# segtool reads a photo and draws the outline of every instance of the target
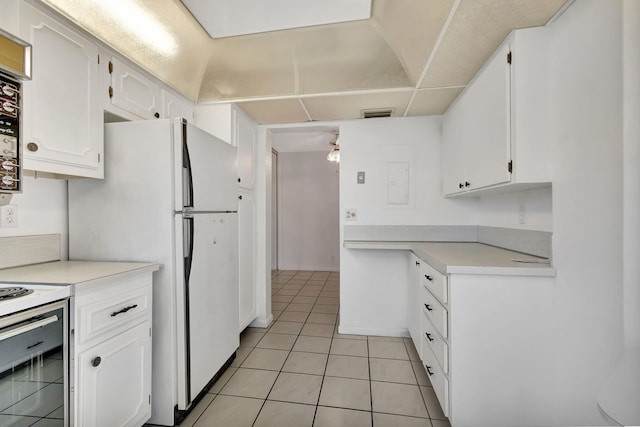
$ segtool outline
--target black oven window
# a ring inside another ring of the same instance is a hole
[[[64,426],[64,392],[63,323],[63,313],[61,309],[37,316],[25,321],[0,330],[0,335],[5,332],[22,328],[30,330],[0,341],[0,426]],[[37,321],[45,325],[29,329],[29,325],[35,325]]]

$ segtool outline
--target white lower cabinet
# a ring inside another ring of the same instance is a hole
[[[77,362],[79,375],[79,391],[78,402],[80,408],[77,425],[82,426],[110,427],[121,426],[140,426],[150,417],[151,383],[151,324],[147,321],[121,334],[115,336],[79,354]]]
[[[72,360],[73,372],[73,417],[75,426],[116,427],[140,427],[151,417],[152,309],[152,276],[150,272],[131,274],[127,276],[77,288],[73,304],[73,330],[71,336],[73,344]]]
[[[420,298],[410,297],[410,313],[418,309],[421,314],[421,342],[416,346],[441,407],[453,427],[480,426],[536,426],[553,424],[550,416],[553,396],[549,388],[553,381],[552,349],[549,343],[554,331],[551,322],[553,311],[553,278],[537,276],[478,274],[443,274],[421,259],[414,260],[412,253],[412,263],[420,263]]]

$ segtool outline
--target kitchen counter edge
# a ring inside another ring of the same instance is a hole
[[[409,250],[443,274],[508,275],[556,277],[556,269],[546,264],[512,262],[513,258],[531,261],[543,261],[539,257],[475,242],[423,242],[344,240],[343,247],[349,249],[396,250]],[[452,245],[462,245],[458,248],[474,249],[472,254],[457,258],[447,253],[441,249],[455,247]]]
[[[55,261],[38,264],[2,269],[0,271],[0,283],[31,284],[45,284],[63,286],[70,286],[75,287],[92,284],[104,279],[113,279],[119,276],[125,276],[132,273],[153,272],[160,269],[160,264],[154,263],[132,262],[86,261]]]

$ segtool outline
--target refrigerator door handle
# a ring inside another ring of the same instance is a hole
[[[193,198],[194,194],[193,189],[193,176],[192,169],[187,141],[187,127],[185,123],[182,123],[183,159],[182,158],[183,184],[183,207],[194,207],[194,203]]]
[[[190,404],[192,400],[191,395],[191,369],[190,362],[191,358],[190,349],[190,312],[189,281],[191,273],[193,257],[194,235],[194,218],[190,215],[183,215],[183,224],[184,268],[184,293],[185,315],[185,345],[186,353],[185,358],[186,362],[185,371],[186,375],[185,382],[187,404]]]

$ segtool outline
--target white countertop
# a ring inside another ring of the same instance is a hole
[[[409,250],[444,274],[470,274],[503,275],[553,276],[557,273],[554,268],[546,263],[540,263],[547,260],[535,256],[474,242],[405,242],[383,241],[351,241],[344,240],[344,247],[352,249],[366,249]],[[521,260],[530,262],[518,262],[513,260]]]
[[[79,285],[110,277],[133,272],[155,271],[160,268],[159,264],[149,263],[115,262],[71,261],[56,261],[0,270],[0,283],[30,283],[58,285]]]

